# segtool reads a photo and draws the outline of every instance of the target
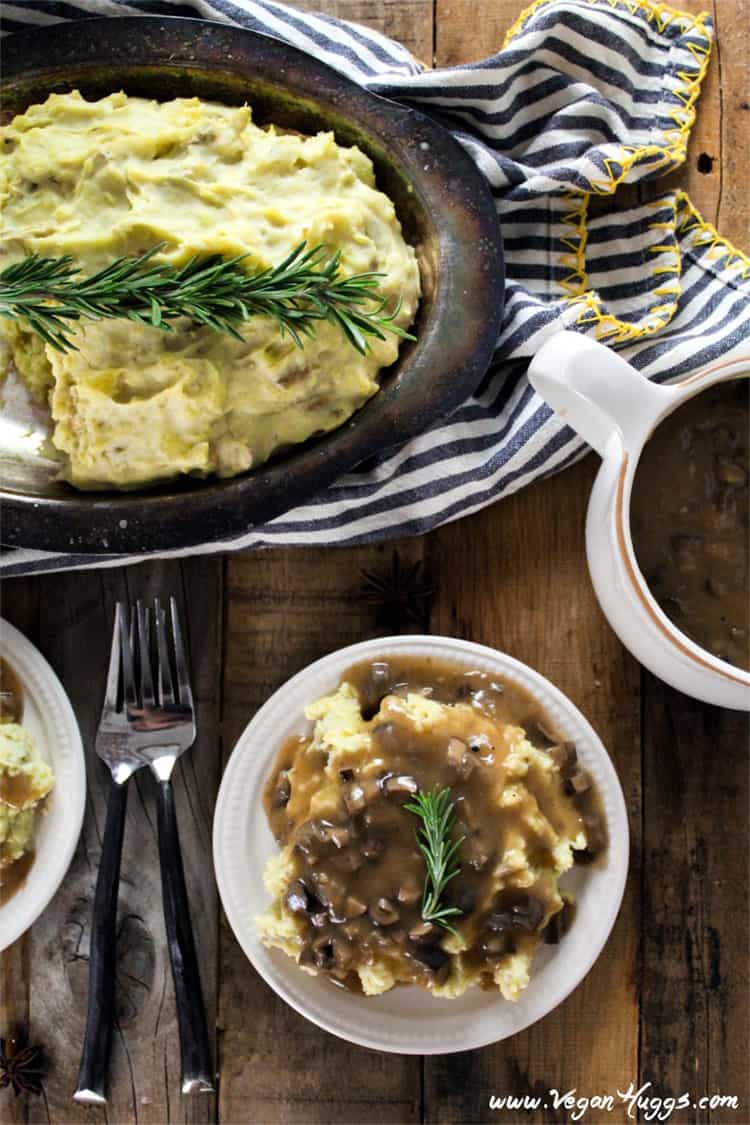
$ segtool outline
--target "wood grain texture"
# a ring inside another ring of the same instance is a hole
[[[305,11],[324,12],[328,15],[366,25],[403,44],[415,57],[426,65],[430,65],[433,57],[433,0],[325,0],[296,0],[293,6]]]
[[[176,769],[175,784],[186,876],[211,1028],[215,1023],[217,900],[210,855],[211,819],[220,766],[218,699],[219,695],[222,563],[216,559],[190,563],[150,564],[145,567],[5,582],[3,613],[25,630],[58,672],[70,697],[80,725],[86,751],[89,792],[84,829],[76,855],[62,887],[28,936],[28,1010],[25,1017],[31,1041],[44,1043],[49,1062],[44,1101],[30,1099],[23,1119],[20,1098],[11,1111],[20,1120],[59,1123],[93,1121],[157,1123],[168,1121],[201,1122],[215,1119],[213,1098],[183,1099],[179,1093],[179,1051],[170,966],[165,940],[155,824],[155,788],[150,776],[142,772],[131,781],[121,876],[118,921],[118,1018],[113,1047],[110,1102],[103,1112],[72,1103],[84,1027],[90,911],[104,819],[108,775],[93,753],[93,738],[103,696],[115,600],[176,593],[186,629],[198,715],[199,740]],[[11,949],[3,960],[12,973],[19,956]],[[11,1095],[0,1093],[2,1113]],[[36,613],[23,608],[36,601]]]
[[[640,793],[639,671],[603,620],[582,562],[586,500],[596,467],[592,458],[561,475],[539,484],[474,517],[440,530],[429,539],[429,560],[439,591],[434,621],[435,631],[463,636],[512,654],[547,676],[578,705],[600,735],[615,762],[628,804],[632,840],[630,876],[622,909],[609,943],[581,986],[563,1004],[540,1023],[504,1042],[469,1054],[425,1059],[425,1120],[439,1122],[518,1121],[517,1111],[489,1111],[489,1095],[536,1094],[573,1089],[587,1096],[636,1079],[638,1064],[638,1006],[637,977]],[[548,1122],[557,1119],[542,1110],[523,1114],[523,1121]],[[624,1122],[624,1109],[609,1119]]]
[[[221,984],[219,1014],[221,1079],[220,1120],[231,1122],[337,1125],[419,1121],[420,1110],[420,1064],[418,1058],[383,1055],[344,1043],[307,1022],[277,997],[255,973],[224,922],[221,937]],[[360,568],[383,568],[391,549],[366,548],[349,550],[266,551],[229,560],[226,590],[230,609],[227,620],[224,689],[225,744],[230,748],[259,705],[285,680],[325,653],[377,634],[376,610],[362,601]],[[404,549],[404,557],[419,557],[421,545],[414,541]]]
[[[718,1093],[738,1096],[746,1120],[750,1097],[748,1066],[748,913],[747,888],[750,883],[748,825],[748,716],[703,705],[668,688],[644,672],[644,818],[641,1080],[666,1097],[688,1091],[697,1098]],[[706,1113],[690,1111],[679,1120],[726,1123],[735,1116],[721,1109]]]
[[[431,536],[398,544],[405,559],[424,559],[438,587],[429,627],[499,647],[538,668],[573,698],[607,744],[623,784],[632,832],[631,870],[625,901],[611,940],[584,983],[548,1018],[512,1040],[475,1052],[426,1060],[380,1055],[339,1042],[296,1015],[255,974],[218,912],[210,860],[210,820],[220,767],[246,722],[277,686],[312,660],[342,645],[382,633],[374,609],[360,598],[360,570],[387,568],[392,547],[264,552],[232,557],[223,565],[217,560],[148,564],[131,569],[6,581],[2,612],[40,645],[62,677],[79,715],[89,756],[89,804],[82,842],[64,888],[31,933],[0,957],[0,1035],[17,1020],[48,1047],[51,1064],[44,1101],[25,1102],[0,1091],[0,1121],[144,1123],[219,1120],[236,1125],[367,1125],[371,1122],[562,1122],[561,1110],[502,1114],[488,1109],[489,1094],[545,1094],[553,1087],[590,1095],[650,1081],[656,1094],[728,1092],[741,1098],[739,1111],[676,1114],[671,1121],[729,1125],[750,1119],[747,1070],[748,719],[687,701],[638,669],[616,640],[596,605],[585,566],[582,519],[597,463],[592,459]],[[109,623],[115,598],[162,592],[177,586],[189,611],[193,670],[199,695],[201,737],[177,782],[185,859],[210,1020],[217,992],[219,1098],[189,1103],[179,1098],[177,1037],[161,911],[152,786],[139,778],[130,801],[121,907],[121,1021],[115,1044],[113,1102],[104,1114],[71,1103],[83,1025],[87,923],[104,812],[104,777],[90,750],[106,666]],[[679,173],[644,190],[684,185],[704,216],[738,244],[747,243],[748,0],[685,0],[692,11],[711,6],[718,35],[685,165]],[[402,41],[423,61],[447,65],[476,60],[496,51],[522,6],[520,0],[434,0],[401,0],[301,0],[297,5],[364,22]],[[625,207],[640,195],[626,188],[616,199]],[[605,1120],[625,1120],[621,1109]]]

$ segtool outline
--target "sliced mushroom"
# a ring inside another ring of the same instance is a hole
[[[370,667],[369,673],[360,693],[360,705],[363,718],[367,721],[371,720],[379,711],[382,699],[388,694],[392,686],[392,680],[390,668],[386,662],[376,661]]]
[[[557,766],[560,772],[564,773],[573,767],[577,764],[577,753],[574,742],[565,742],[553,746],[547,751],[550,757]]]
[[[347,786],[344,790],[342,795],[344,804],[349,814],[352,815],[362,811],[366,806],[367,802],[365,790],[361,784],[355,782]]]
[[[592,782],[589,774],[585,770],[579,769],[574,772],[566,783],[566,787],[569,786],[572,793],[581,794],[590,790]]]
[[[566,900],[563,904],[562,909],[552,916],[546,926],[543,932],[544,940],[545,944],[557,944],[560,940],[568,931],[572,923],[575,910],[573,903]]]
[[[583,821],[586,834],[587,846],[586,850],[594,855],[598,854],[606,846],[606,830],[603,822],[601,818],[596,812],[591,811],[584,814]]]
[[[315,821],[315,834],[320,841],[324,843],[333,843],[335,847],[340,849],[350,842],[353,834],[351,825],[347,825],[335,824],[327,820]]]
[[[398,901],[403,904],[410,905],[417,902],[421,896],[422,891],[416,880],[412,879],[406,879],[400,886],[397,895]]]
[[[412,795],[417,793],[419,788],[415,779],[408,775],[398,775],[390,773],[383,775],[380,780],[380,787],[385,794],[390,796],[396,794]]]
[[[463,758],[468,748],[467,743],[456,737],[451,737],[447,745],[446,756],[449,765],[456,769],[460,767]]]
[[[323,970],[327,970],[333,968],[335,964],[334,943],[328,936],[324,935],[314,940],[311,948],[314,965]]]
[[[362,842],[361,846],[364,856],[369,860],[378,858],[382,853],[384,849],[384,844],[382,840],[374,837],[369,837]]]
[[[366,861],[366,858],[362,849],[356,846],[353,846],[342,849],[339,854],[331,857],[330,862],[339,870],[349,872],[354,872],[363,866]]]
[[[530,894],[524,894],[509,903],[501,891],[499,898],[500,909],[492,912],[486,920],[486,924],[489,929],[501,932],[509,929],[518,928],[530,931],[535,930],[544,916],[545,908],[541,900]]]
[[[485,956],[492,958],[500,957],[512,952],[513,946],[512,940],[508,932],[493,932],[480,942],[479,951]]]
[[[415,944],[411,952],[414,959],[430,970],[436,983],[443,983],[450,972],[450,955],[438,945]]]
[[[419,945],[432,944],[441,938],[443,931],[432,923],[427,921],[422,921],[413,927],[409,932],[409,939],[413,942]]]
[[[273,792],[272,797],[272,807],[277,808],[283,808],[288,804],[291,794],[291,785],[288,770],[284,769],[279,772]]]
[[[356,918],[366,913],[367,907],[366,903],[353,895],[351,895],[346,898],[344,905],[344,909],[347,919]]]
[[[548,750],[559,745],[559,737],[545,723],[542,719],[536,718],[531,718],[526,720],[521,724],[524,728],[528,739],[536,747]]]
[[[369,913],[373,920],[377,925],[386,926],[392,925],[399,920],[400,916],[399,911],[389,899],[382,897],[369,905]]]
[[[286,899],[286,905],[294,914],[306,914],[309,912],[310,902],[307,889],[301,880],[296,880],[290,886],[287,892]]]
[[[476,766],[477,760],[471,752],[468,745],[460,739],[453,737],[448,741],[447,758],[449,764],[461,777],[465,778],[469,776]]]

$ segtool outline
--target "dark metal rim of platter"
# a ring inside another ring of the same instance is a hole
[[[188,478],[140,492],[79,493],[58,481],[44,491],[0,490],[3,544],[72,553],[109,554],[166,551],[233,538],[293,508],[363,461],[410,438],[447,415],[477,388],[491,361],[503,313],[504,273],[500,228],[490,189],[472,161],[447,130],[418,112],[367,91],[328,66],[277,39],[229,25],[177,17],[134,16],[77,21],[6,37],[3,47],[3,113],[7,117],[51,93],[80,88],[85,96],[99,96],[117,89],[153,97],[196,96],[236,104],[249,101],[259,122],[270,120],[308,132],[331,127],[340,143],[360,145],[374,160],[378,185],[393,198],[407,238],[417,247],[424,291],[416,326],[417,343],[403,345],[398,361],[383,377],[381,390],[341,428],[278,456],[254,471],[228,480]]]

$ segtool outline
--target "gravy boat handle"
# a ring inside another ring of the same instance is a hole
[[[613,437],[624,448],[642,444],[678,394],[677,387],[661,386],[650,382],[613,350],[596,341],[571,331],[561,331],[550,337],[533,357],[528,372],[530,383],[561,418],[603,457]]]

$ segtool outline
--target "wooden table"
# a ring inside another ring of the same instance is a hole
[[[615,761],[627,799],[632,837],[630,877],[621,914],[606,949],[581,986],[547,1019],[507,1042],[466,1054],[427,1058],[388,1056],[349,1046],[312,1026],[280,1001],[254,973],[220,914],[211,862],[211,817],[222,765],[253,711],[291,674],[336,647],[381,633],[374,608],[360,597],[361,570],[386,570],[394,545],[335,550],[286,550],[13,580],[4,583],[2,612],[36,642],[62,677],[77,713],[89,757],[89,800],[83,837],[64,885],[37,925],[2,957],[0,1035],[17,1022],[45,1046],[50,1065],[43,1099],[24,1100],[0,1091],[0,1121],[223,1122],[233,1123],[552,1122],[565,1120],[564,1111],[489,1110],[490,1094],[544,1095],[553,1088],[592,1097],[651,1082],[654,1095],[736,1094],[740,1109],[676,1113],[672,1121],[746,1123],[750,1118],[747,1069],[748,923],[748,725],[742,716],[695,703],[653,679],[622,649],[599,610],[585,569],[583,533],[585,506],[597,465],[591,457],[563,474],[433,534],[396,544],[403,560],[422,560],[436,587],[428,629],[497,646],[539,669],[571,697],[597,729]],[[200,736],[176,783],[185,861],[220,1075],[217,1097],[180,1098],[176,1023],[159,887],[153,782],[137,774],[130,801],[120,901],[119,1019],[114,1042],[111,1103],[104,1113],[72,1103],[85,1009],[89,915],[104,819],[107,776],[90,753],[102,693],[114,601],[176,591],[187,611]],[[711,0],[718,35],[685,170],[677,177],[702,211],[728,238],[747,243],[747,14],[744,0]],[[372,25],[406,43],[418,58],[448,65],[482,57],[496,48],[519,9],[518,0],[331,0],[304,4]],[[589,1111],[584,1121],[626,1121],[625,1106],[608,1115]]]

